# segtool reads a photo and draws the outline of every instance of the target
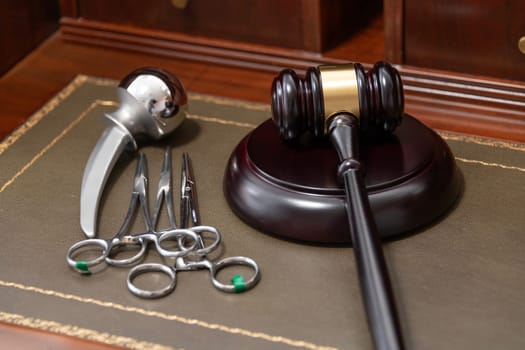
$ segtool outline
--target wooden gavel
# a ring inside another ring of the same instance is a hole
[[[380,350],[393,349],[399,350],[404,348],[400,326],[387,268],[365,186],[363,168],[359,158],[359,137],[369,129],[378,129],[390,134],[402,122],[404,103],[402,82],[398,71],[387,63],[379,62],[367,72],[358,64],[323,66],[308,69],[304,78],[300,78],[293,70],[285,69],[274,79],[272,87],[272,107],[273,119],[283,139],[290,142],[300,139],[303,134],[308,133],[319,139],[328,137],[336,150],[340,160],[338,175],[345,187],[346,208],[365,309],[375,348]]]

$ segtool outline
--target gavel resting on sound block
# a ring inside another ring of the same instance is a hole
[[[366,136],[367,130],[373,128],[389,133],[400,125],[404,111],[403,87],[399,74],[391,65],[380,61],[367,73],[360,64],[325,66],[308,69],[304,79],[299,78],[295,72],[287,69],[281,72],[273,82],[272,91],[272,107],[273,119],[279,130],[281,137],[288,142],[297,142],[306,132],[316,139],[328,137],[338,154],[340,162],[337,172],[339,179],[343,182],[346,196],[346,210],[362,293],[369,325],[376,349],[404,349],[403,342],[395,302],[381,245],[370,206],[364,180],[364,171],[359,154],[359,139]]]
[[[412,116],[404,113],[403,85],[398,71],[387,63],[379,62],[366,72],[360,64],[321,66],[308,69],[302,78],[290,69],[283,70],[275,79],[272,86],[272,120],[265,121],[240,141],[229,159],[224,178],[224,194],[232,210],[247,223],[264,232],[296,241],[326,244],[352,243],[367,317],[376,349],[404,349],[402,333],[380,240],[417,232],[446,213],[458,198],[462,187],[462,178],[449,147],[439,135]]]

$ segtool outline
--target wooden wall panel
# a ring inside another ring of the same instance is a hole
[[[385,58],[388,62],[400,64],[404,63],[404,12],[403,8],[404,4],[404,0],[384,0],[384,9],[383,13],[384,29],[384,36],[385,40],[384,44]]]
[[[220,39],[317,52],[321,52],[335,46],[345,39],[359,28],[366,24],[369,19],[381,11],[382,0],[335,0],[327,2],[320,0],[255,0],[251,1],[239,0],[189,0],[185,8],[176,8],[170,0],[151,0],[147,2],[140,0],[62,0],[62,7],[76,11],[67,11],[65,16],[79,18],[91,21],[132,27]]]
[[[151,0],[146,3],[142,0],[113,0],[109,2],[104,0],[80,0],[78,4],[78,12],[81,17],[89,20],[171,32],[179,32],[199,36],[211,36],[224,39],[232,39],[246,42],[257,41],[263,44],[269,44],[279,41],[283,41],[283,46],[294,47],[299,47],[303,45],[301,33],[302,27],[302,20],[301,13],[297,11],[301,4],[300,0],[291,0],[284,2],[277,0],[253,1],[232,0],[210,1],[189,1],[187,7],[183,9],[176,8],[169,0]]]
[[[518,50],[518,40],[525,35],[525,1],[521,0],[425,0],[404,0],[404,26],[403,30],[404,40],[403,46],[404,58],[402,63],[416,66],[497,77],[514,80],[525,80],[525,55]]]
[[[14,1],[0,1],[0,21],[2,30],[0,32],[0,76],[4,73],[23,57],[33,49],[52,33],[58,29],[59,11],[58,1],[26,0],[18,0]]]

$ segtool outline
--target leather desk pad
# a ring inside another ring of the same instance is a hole
[[[270,116],[270,106],[190,93],[190,117],[167,141],[141,149],[148,157],[150,176],[150,192],[155,192],[163,154],[163,145],[172,145],[175,193],[178,197],[179,160],[183,151],[190,152],[197,181],[200,211],[203,224],[216,226],[223,233],[224,256],[241,255],[252,257],[262,268],[262,279],[254,289],[242,294],[225,294],[213,288],[207,272],[179,273],[176,291],[160,300],[142,300],[129,293],[124,284],[128,269],[111,267],[90,277],[80,276],[67,267],[64,255],[71,244],[83,238],[79,225],[79,191],[85,163],[102,130],[101,114],[113,111],[117,104],[114,81],[80,76],[0,144],[0,321],[13,323],[130,348],[208,349],[212,348],[287,349],[371,349],[371,344],[360,296],[352,249],[348,247],[305,245],[283,240],[258,232],[241,221],[229,210],[223,195],[222,183],[225,166],[232,150],[247,133]],[[459,135],[442,134],[450,145],[465,179],[464,194],[452,211],[422,232],[384,245],[407,346],[411,349],[524,349],[525,305],[523,301],[525,258],[525,206],[525,146]],[[101,208],[99,238],[110,238],[118,228],[128,206],[136,160],[135,155],[126,155],[117,164],[107,185]]]

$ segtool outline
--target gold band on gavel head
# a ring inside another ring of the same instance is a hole
[[[357,76],[354,63],[339,65],[322,65],[318,67],[320,73],[322,90],[324,103],[324,117],[326,121],[336,113],[344,111],[352,114],[359,118],[360,114],[359,96],[358,89]]]

